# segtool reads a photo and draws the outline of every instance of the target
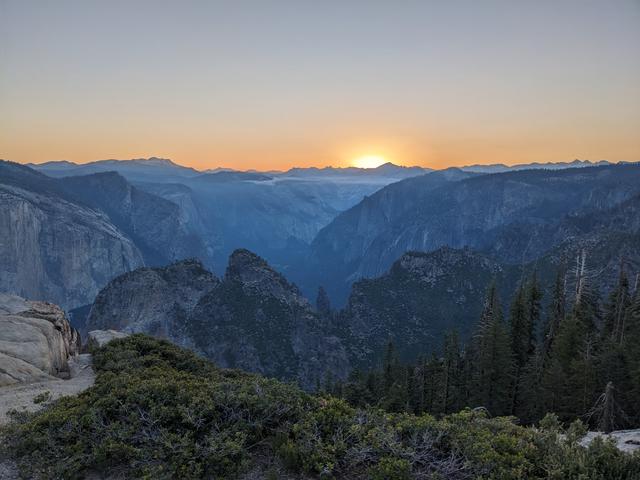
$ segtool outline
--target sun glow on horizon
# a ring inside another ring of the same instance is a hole
[[[354,159],[352,162],[352,166],[360,168],[374,168],[378,167],[383,164],[389,162],[386,158],[380,155],[365,155]]]

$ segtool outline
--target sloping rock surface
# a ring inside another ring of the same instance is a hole
[[[89,332],[87,345],[90,347],[101,347],[105,345],[111,341],[116,339],[125,338],[130,335],[125,333],[114,330],[96,330]]]
[[[268,265],[263,259],[247,250],[239,249],[231,255],[225,277],[220,280],[207,271],[199,261],[187,260],[160,268],[142,268],[116,278],[101,291],[91,308],[86,324],[86,330],[101,329],[112,329],[129,333],[142,332],[166,339],[196,351],[222,367],[239,368],[287,380],[295,380],[304,388],[313,388],[329,374],[343,379],[351,369],[346,351],[337,335],[335,325],[318,315],[296,287]]]
[[[69,359],[79,353],[80,343],[78,332],[71,327],[62,310],[57,306],[49,303],[28,301],[14,295],[0,294],[0,386],[32,382],[47,379],[53,376],[64,377],[69,375]]]

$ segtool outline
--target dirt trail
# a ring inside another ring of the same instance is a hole
[[[41,382],[26,384],[20,384],[0,387],[0,426],[8,421],[7,413],[13,409],[20,411],[34,411],[40,409],[44,404],[34,404],[33,399],[39,395],[49,391],[51,400],[64,396],[78,394],[92,385],[95,379],[95,375],[91,365],[91,354],[81,354],[69,360],[71,378],[66,380],[62,379],[54,379]]]

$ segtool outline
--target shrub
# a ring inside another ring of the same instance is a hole
[[[429,415],[393,414],[372,408],[354,408],[339,398],[310,396],[292,385],[233,370],[221,370],[196,355],[168,343],[140,335],[114,341],[94,352],[96,384],[76,397],[64,397],[45,406],[39,413],[17,413],[13,422],[0,431],[0,442],[18,465],[24,478],[83,478],[90,471],[113,477],[166,479],[233,478],[250,469],[272,478],[283,468],[303,478],[398,479],[418,478],[475,479],[547,478],[558,479],[622,479],[639,472],[640,455],[625,455],[606,442],[597,441],[585,449],[576,442],[582,428],[578,423],[565,432],[551,415],[544,419],[540,429],[519,427],[511,418],[488,418],[485,414],[469,410],[437,419]]]

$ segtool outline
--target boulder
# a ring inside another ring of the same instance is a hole
[[[71,327],[63,311],[56,305],[44,302],[29,301],[14,295],[0,294],[0,386],[22,383],[29,383],[53,377],[67,378],[69,374],[69,359],[80,352],[80,338],[77,331]]]
[[[90,349],[102,347],[111,341],[115,339],[126,338],[129,334],[121,332],[114,330],[94,330],[88,333],[87,347]]]

